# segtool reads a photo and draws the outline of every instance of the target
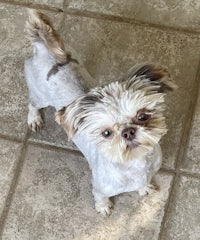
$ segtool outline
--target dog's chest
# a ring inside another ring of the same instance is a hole
[[[89,164],[92,171],[94,188],[99,189],[103,193],[108,196],[113,196],[124,192],[137,191],[142,188],[146,186],[153,175],[157,172],[160,167],[161,162],[162,158],[161,151],[159,145],[152,150],[152,153],[145,157],[138,158],[123,164],[117,163],[112,162],[101,154],[95,144],[88,139],[86,135],[80,135],[75,135],[74,141],[86,158]]]
[[[101,168],[101,174],[105,176],[101,176],[96,177],[103,180],[98,183],[103,186],[100,188],[104,190],[104,191],[112,196],[125,192],[137,191],[138,190],[146,186],[148,181],[148,174],[147,163],[145,159],[136,159],[136,160],[132,162],[127,164],[128,165],[113,164],[113,166],[108,166],[108,167],[104,165],[104,169]]]

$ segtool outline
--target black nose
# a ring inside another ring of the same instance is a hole
[[[127,128],[123,130],[121,136],[122,134],[122,136],[125,140],[129,140],[130,141],[134,139],[135,137],[135,129],[133,128]]]

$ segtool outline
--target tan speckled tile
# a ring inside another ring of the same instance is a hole
[[[0,4],[0,14],[1,18],[0,31],[0,73],[1,77],[0,100],[0,113],[1,111],[0,120],[0,132],[6,135],[15,136],[20,138],[24,137],[26,130],[26,117],[27,91],[24,79],[23,78],[23,72],[24,58],[27,51],[27,47],[24,36],[23,32],[24,26],[25,12],[23,8],[8,5],[4,4]]]
[[[1,216],[4,206],[7,196],[9,192],[12,180],[14,175],[16,164],[20,155],[22,144],[2,139],[0,139],[0,216]]]
[[[38,8],[42,7],[40,8],[50,7],[54,9],[61,10],[63,10],[63,5],[65,0],[7,0],[7,2],[11,2],[12,4],[14,3],[18,4],[23,5],[23,4],[30,7],[33,6],[37,6]]]
[[[161,221],[164,213],[164,208],[168,195],[172,176],[167,174],[161,173],[156,176],[155,181],[160,187],[160,191],[146,197],[140,198],[137,193],[133,193],[123,194],[114,198],[115,204],[114,210],[110,217],[103,217],[94,211],[94,203],[91,190],[91,173],[84,158],[73,155],[67,152],[60,152],[34,146],[29,146],[24,165],[8,216],[6,221],[2,239],[7,240],[13,239],[18,240],[36,239],[40,240],[67,240],[75,239],[78,240],[90,239],[101,240],[107,240],[130,239],[130,236],[136,239],[157,239],[160,228]]]
[[[200,147],[199,149],[200,141],[200,124],[199,126],[200,118],[200,94],[196,105],[194,118],[191,124],[191,129],[190,136],[188,136],[189,141],[188,142],[188,146],[187,146],[185,155],[181,164],[181,170],[188,171],[192,173],[196,173],[200,174]]]
[[[163,167],[174,169],[180,146],[182,142],[181,138],[184,130],[187,113],[190,109],[190,104],[194,97],[196,75],[200,57],[200,38],[198,34],[181,33],[180,29],[200,32],[200,4],[198,0],[187,1],[157,0],[145,1],[117,0],[55,0],[7,0],[13,4],[0,3],[0,74],[1,78],[0,89],[0,135],[5,135],[9,138],[24,139],[27,129],[27,106],[28,94],[23,74],[24,59],[30,55],[32,50],[30,44],[24,37],[24,24],[27,17],[27,10],[23,5],[46,9],[62,10],[65,2],[65,10],[89,11],[93,13],[91,18],[67,15],[61,31],[65,41],[66,47],[73,48],[79,56],[85,66],[95,80],[87,84],[95,86],[117,80],[135,63],[150,62],[160,63],[168,67],[172,76],[179,87],[177,91],[167,96],[168,107],[166,112],[169,131],[162,141],[163,156],[164,158]],[[18,180],[8,214],[5,219],[2,240],[74,240],[158,240],[161,223],[163,219],[165,207],[169,197],[169,191],[173,178],[171,174],[160,172],[156,175],[155,180],[161,191],[142,198],[136,193],[127,193],[114,197],[114,210],[110,217],[103,217],[96,213],[92,194],[91,177],[91,172],[85,159],[78,154],[55,148],[33,145],[29,142],[23,167]],[[200,179],[191,177],[194,172],[196,176],[200,173],[199,160],[199,109],[200,99],[199,97],[192,124],[188,148],[181,164],[181,170],[191,173],[179,177],[166,215],[161,240],[200,240],[200,231],[200,197]],[[23,144],[0,138],[0,217],[5,206],[5,202],[8,195]],[[76,149],[72,143],[67,143],[67,138],[63,129],[54,122],[54,111],[51,107],[44,111],[45,127],[40,133],[31,133],[29,141]],[[61,26],[63,14],[55,11],[44,12],[52,18],[57,29]],[[127,18],[156,25],[160,25],[159,29],[147,25],[123,23]],[[106,21],[99,14],[118,16],[122,21]],[[174,27],[173,31],[169,31],[168,27]]]
[[[171,204],[171,208],[167,218],[166,223],[164,227],[164,233],[161,239],[164,240],[199,240],[200,238],[200,200],[199,195],[200,197],[200,180],[198,179],[182,176],[177,183],[175,197],[173,204]]]

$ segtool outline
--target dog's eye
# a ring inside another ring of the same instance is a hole
[[[106,138],[110,137],[111,136],[113,132],[109,129],[106,129],[106,130],[102,132],[103,137]]]
[[[144,123],[149,120],[150,116],[150,115],[143,113],[142,113],[138,115],[137,120],[139,123]]]

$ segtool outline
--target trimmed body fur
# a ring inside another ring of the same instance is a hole
[[[160,168],[162,161],[162,155],[159,143],[160,138],[167,132],[164,115],[164,92],[171,90],[176,86],[170,80],[168,72],[164,68],[151,65],[144,65],[132,68],[129,72],[121,81],[112,83],[106,86],[92,89],[88,92],[83,88],[84,80],[89,76],[76,60],[71,59],[64,49],[64,46],[60,38],[51,25],[48,19],[43,15],[36,12],[31,12],[27,26],[27,32],[34,48],[33,56],[25,62],[25,72],[30,98],[28,119],[28,123],[32,130],[36,131],[41,128],[43,123],[38,109],[50,106],[55,107],[57,111],[56,116],[56,121],[63,126],[67,133],[69,138],[71,138],[85,156],[92,171],[93,179],[93,192],[96,210],[104,215],[109,214],[112,204],[110,197],[124,192],[137,191],[142,195],[151,191],[152,187],[150,184],[151,179]]]
[[[34,131],[39,130],[43,125],[43,121],[39,112],[39,109],[52,106],[59,110],[64,106],[69,104],[79,96],[84,93],[86,87],[82,85],[86,78],[91,78],[88,72],[75,60],[71,58],[70,54],[67,54],[64,48],[64,44],[59,36],[53,28],[46,16],[33,10],[29,10],[29,21],[27,21],[26,26],[27,38],[30,39],[33,46],[33,56],[26,60],[24,69],[25,73],[25,76],[29,92],[29,102],[28,125]]]
[[[157,172],[160,168],[162,161],[162,153],[159,144],[155,145],[155,146],[145,157],[143,156],[139,157],[123,163],[113,162],[103,154],[99,150],[95,143],[91,141],[89,137],[84,134],[79,134],[74,136],[73,140],[74,142],[84,155],[86,158],[92,171],[93,181],[93,193],[95,200],[95,207],[97,211],[104,215],[109,215],[112,207],[112,203],[109,198],[117,195],[121,193],[127,192],[138,191],[141,196],[145,195],[153,191],[155,186],[151,185],[151,179]]]

